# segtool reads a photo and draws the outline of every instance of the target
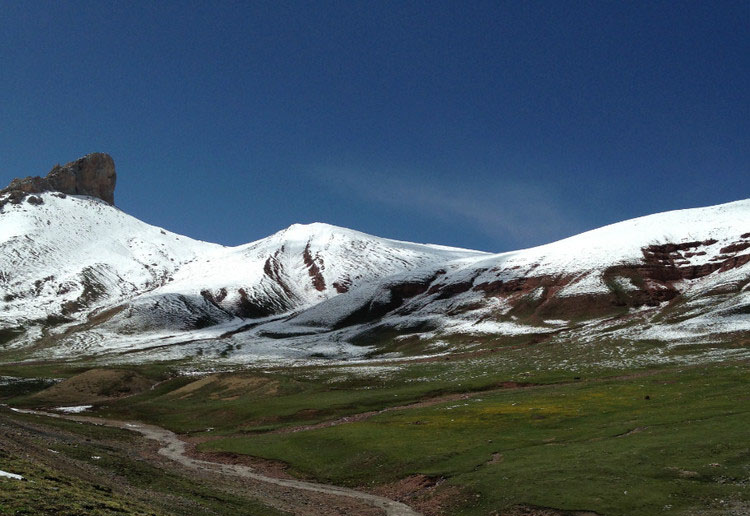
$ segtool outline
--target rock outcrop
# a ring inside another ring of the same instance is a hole
[[[55,191],[72,195],[85,195],[98,198],[114,206],[114,193],[116,181],[116,173],[113,159],[107,153],[92,153],[67,164],[54,166],[46,177],[30,177],[14,179],[6,189],[0,190],[0,196],[6,194],[10,202],[20,202],[29,194]]]

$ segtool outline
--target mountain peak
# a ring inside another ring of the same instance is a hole
[[[297,240],[307,240],[311,238],[324,236],[325,237],[338,233],[355,233],[355,231],[346,228],[319,222],[314,222],[305,224],[297,223],[291,225],[280,232],[286,239]]]
[[[6,188],[0,191],[0,195],[8,194],[10,202],[20,202],[29,194],[55,191],[72,195],[85,195],[98,198],[114,206],[114,193],[116,181],[115,165],[112,157],[105,153],[92,153],[64,165],[55,165],[46,177],[33,176],[14,179]]]

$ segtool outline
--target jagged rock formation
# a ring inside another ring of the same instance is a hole
[[[28,197],[28,202],[34,204],[41,200],[37,197],[28,195],[52,191],[73,195],[85,195],[98,198],[114,206],[114,193],[116,181],[115,165],[113,159],[107,153],[92,153],[64,165],[55,165],[46,177],[30,177],[14,179],[9,186],[0,191],[0,196],[7,195],[6,202],[19,203]]]

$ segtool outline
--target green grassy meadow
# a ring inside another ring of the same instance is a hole
[[[200,451],[247,455],[283,463],[293,476],[364,489],[385,490],[409,477],[424,476],[438,486],[431,492],[414,494],[423,498],[449,492],[451,498],[434,513],[478,516],[512,514],[519,507],[533,506],[617,516],[742,514],[750,505],[750,374],[746,360],[699,364],[650,364],[622,369],[589,363],[582,358],[607,351],[581,346],[573,357],[570,348],[542,345],[499,348],[486,346],[474,355],[437,357],[427,361],[389,361],[353,364],[250,368],[227,372],[180,376],[174,364],[151,365],[142,373],[158,383],[142,393],[97,404],[93,414],[153,423],[201,439]],[[44,397],[20,393],[5,400],[16,406],[43,406]],[[296,431],[290,429],[370,412],[353,422]],[[561,363],[561,358],[580,359],[580,368]],[[629,353],[640,354],[648,343],[630,348]],[[410,503],[409,494],[401,493],[401,500]],[[84,365],[66,375],[86,370]]]
[[[471,398],[428,407],[385,412],[365,421],[297,433],[230,436],[203,444],[205,450],[234,452],[287,462],[298,475],[354,486],[387,483],[415,474],[446,478],[449,485],[457,486],[468,495],[455,514],[480,515],[522,504],[573,510],[589,510],[608,515],[680,514],[698,507],[721,507],[721,500],[750,500],[750,392],[746,364],[729,364],[661,371],[624,379],[594,380],[518,389],[503,389],[479,393]]]

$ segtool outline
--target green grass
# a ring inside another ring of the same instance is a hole
[[[247,390],[233,391],[211,384],[182,396],[175,390],[199,379],[194,377],[179,377],[163,383],[151,391],[109,404],[99,412],[110,417],[137,419],[155,423],[181,433],[200,432],[211,426],[214,432],[257,432],[293,425],[314,423],[347,415],[417,402],[423,399],[450,393],[481,391],[496,388],[499,383],[507,380],[545,382],[573,381],[574,376],[568,371],[541,372],[530,378],[522,372],[500,376],[494,371],[484,370],[488,367],[484,360],[477,363],[466,361],[455,363],[448,361],[409,364],[388,371],[387,375],[353,373],[356,369],[338,367],[316,368],[301,368],[290,371],[231,373],[219,376],[227,379],[260,378],[273,385],[273,393],[266,390]],[[463,377],[462,381],[456,381],[457,374]]]
[[[19,399],[28,396],[45,389],[55,384],[55,381],[43,378],[30,378],[1,384],[0,387],[0,401],[4,401],[14,399]]]
[[[673,511],[706,506],[733,496],[750,501],[750,495],[744,487],[750,476],[750,400],[746,386],[749,378],[745,364],[689,368],[625,380],[593,381],[486,393],[469,400],[425,408],[385,413],[363,422],[298,433],[231,437],[204,444],[204,450],[235,452],[287,462],[298,475],[354,486],[391,482],[415,473],[449,478],[448,482],[476,496],[458,514],[486,514],[493,509],[529,504],[567,509],[586,509],[609,515],[652,515],[671,505]],[[500,462],[487,464],[495,452],[503,455]]]
[[[10,415],[16,421],[30,423],[44,428],[41,434],[72,436],[76,439],[63,437],[54,444],[42,437],[31,439],[47,458],[45,465],[36,460],[31,462],[6,451],[0,442],[0,469],[23,475],[28,481],[0,480],[0,515],[41,514],[72,516],[115,514],[201,516],[208,514],[242,516],[281,516],[282,513],[236,491],[229,491],[220,483],[197,480],[153,465],[131,452],[142,439],[139,435],[129,431],[102,426],[81,424],[60,419],[14,413]],[[78,464],[86,464],[100,473],[87,473],[81,478],[70,471],[61,472],[57,457],[72,459]],[[142,491],[138,498],[131,495],[132,488]]]
[[[24,476],[27,480],[23,481],[0,478],[0,515],[44,515],[77,516],[92,515],[96,516],[129,514],[146,516],[169,514],[132,501],[120,494],[113,493],[111,488],[98,484],[92,484],[58,472],[45,466],[0,453],[0,463],[4,469]]]
[[[750,506],[750,399],[748,365],[745,361],[701,365],[657,364],[643,357],[677,361],[707,350],[709,346],[675,348],[660,356],[658,343],[603,340],[597,342],[531,341],[526,337],[513,340],[462,336],[447,343],[477,354],[453,355],[430,361],[330,366],[252,369],[217,375],[215,381],[201,381],[201,376],[174,377],[141,394],[99,406],[96,413],[114,418],[142,420],[182,432],[217,437],[201,446],[203,450],[245,454],[288,463],[291,474],[353,487],[386,484],[417,474],[447,479],[440,486],[458,490],[450,514],[487,515],[522,503],[571,510],[590,510],[607,515],[695,514],[691,510],[716,508],[721,515],[720,499]],[[384,412],[365,421],[290,434],[270,434],[271,430],[408,404],[449,393],[469,393],[470,399],[431,406]],[[155,379],[168,378],[178,364],[150,365],[144,373]],[[156,486],[189,489],[173,478],[155,479]],[[536,385],[527,388],[502,389],[503,381]],[[29,396],[17,396],[10,404],[33,404]],[[417,345],[407,341],[392,344],[393,349]],[[26,372],[42,376],[44,364]],[[68,375],[87,367],[65,369]],[[19,377],[24,367],[14,366]]]
[[[241,371],[221,376],[229,378],[261,378],[276,383],[275,392],[251,390],[227,392],[219,386],[210,384],[187,395],[175,395],[174,390],[200,379],[196,376],[175,378],[161,384],[154,390],[109,404],[101,413],[113,417],[138,419],[161,425],[177,432],[200,432],[211,426],[217,432],[256,432],[292,425],[312,423],[332,419],[346,415],[410,403],[443,394],[481,391],[494,388],[501,382],[550,383],[571,382],[577,377],[601,377],[622,374],[622,369],[588,364],[587,359],[609,359],[616,342],[596,346],[586,345],[574,346],[530,344],[524,339],[496,341],[485,337],[458,337],[451,343],[480,351],[480,355],[459,357],[453,356],[427,362],[373,363],[364,368],[356,366],[318,366]],[[652,343],[630,344],[625,351],[635,356],[654,347]],[[34,403],[17,399],[14,403]]]

